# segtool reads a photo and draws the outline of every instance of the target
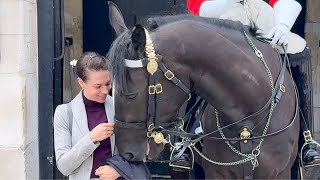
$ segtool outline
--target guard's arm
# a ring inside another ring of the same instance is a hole
[[[301,5],[296,1],[294,0],[269,0],[269,4],[273,6],[274,10],[274,18],[275,26],[270,32],[268,35],[272,40],[271,44],[286,45],[288,42],[288,35],[298,16],[302,9]]]

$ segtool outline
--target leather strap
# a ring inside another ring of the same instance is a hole
[[[243,168],[244,179],[246,180],[250,180],[253,179],[253,166],[251,161],[247,161],[242,164]],[[251,140],[244,140],[240,141],[240,149],[241,153],[246,154],[250,154],[252,152],[253,148],[253,141]],[[246,127],[246,130],[250,132],[251,135],[252,133],[252,132],[250,128],[246,126],[240,129],[239,133],[243,132]],[[242,159],[246,159],[246,157],[242,157]]]

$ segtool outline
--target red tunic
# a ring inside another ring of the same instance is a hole
[[[195,15],[199,15],[199,12],[201,4],[206,0],[188,0],[187,3],[187,7],[190,13],[194,14]]]
[[[199,11],[202,4],[205,0],[188,0],[187,3],[187,7],[190,13],[194,15],[199,15]],[[269,4],[273,7],[276,2],[280,0],[269,0]]]
[[[269,4],[273,7],[276,2],[280,0],[269,0]]]

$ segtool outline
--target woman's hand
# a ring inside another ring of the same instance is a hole
[[[108,165],[103,165],[105,166],[100,166],[97,170],[96,168],[95,175],[100,176],[98,177],[102,180],[114,180],[121,176],[120,175],[113,167]]]
[[[101,141],[110,137],[111,135],[112,137],[114,126],[113,128],[114,124],[112,123],[102,123],[98,125],[95,128],[90,131],[90,137],[93,142]]]

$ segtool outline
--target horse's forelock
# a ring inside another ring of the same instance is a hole
[[[127,88],[126,77],[126,71],[124,59],[128,58],[129,52],[127,45],[131,40],[131,34],[129,30],[127,30],[122,34],[118,37],[115,40],[112,44],[108,54],[108,58],[110,59],[111,63],[111,70],[114,83],[117,84],[117,90],[121,91],[122,92]]]

